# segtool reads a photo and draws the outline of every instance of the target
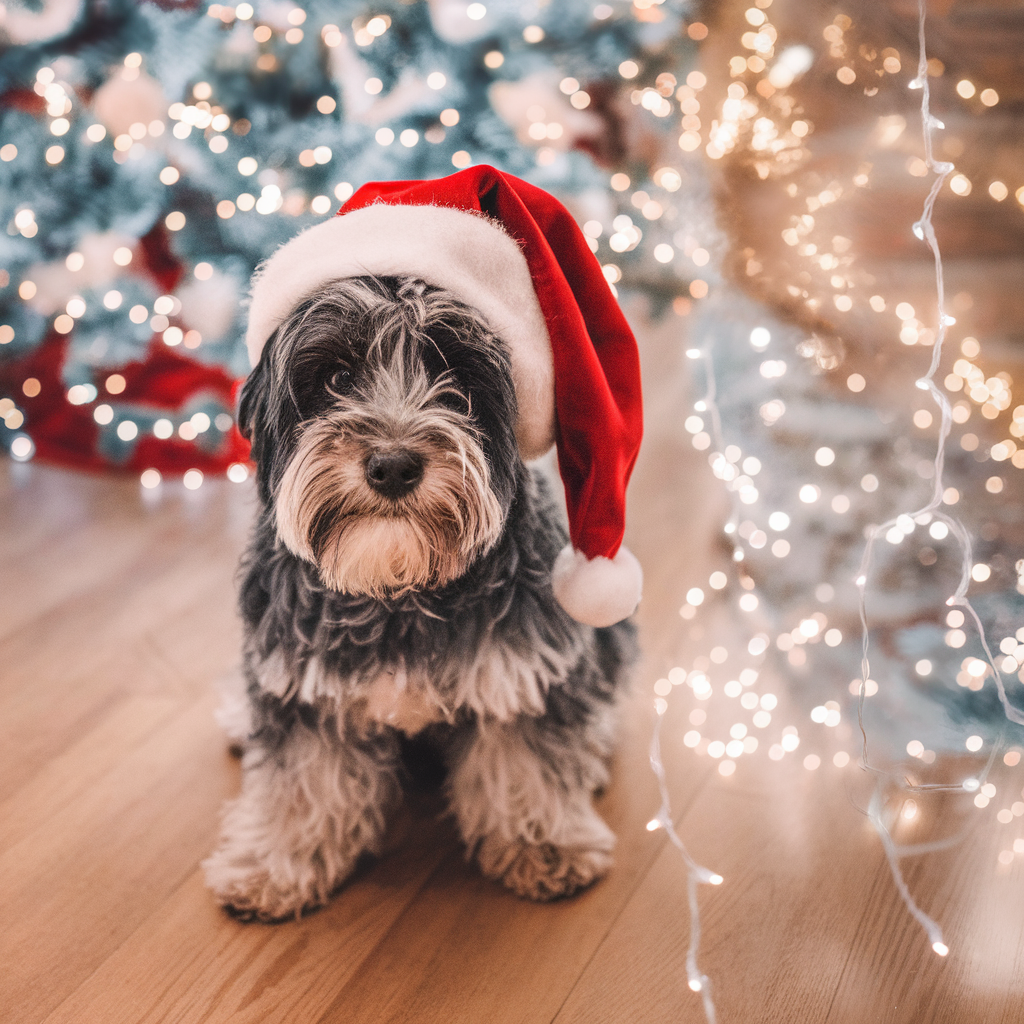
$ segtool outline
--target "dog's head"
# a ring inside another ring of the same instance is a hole
[[[519,456],[514,432],[516,401],[507,349],[477,313],[445,292],[412,278],[353,277],[329,283],[294,309],[268,342],[241,395],[240,428],[251,440],[261,498],[274,509],[278,536],[291,552],[316,566],[325,585],[338,591],[382,597],[413,589],[438,587],[458,577],[499,539],[514,495]]]

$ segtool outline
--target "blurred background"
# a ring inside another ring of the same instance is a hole
[[[241,339],[248,280],[256,264],[296,232],[329,215],[366,180],[435,178],[475,163],[489,163],[532,180],[568,200],[595,240],[618,231],[607,271],[610,280],[671,298],[686,291],[688,275],[670,267],[682,218],[666,198],[680,189],[675,94],[691,71],[701,30],[683,18],[686,5],[653,3],[636,8],[576,2],[545,4],[448,2],[372,4],[327,2],[219,5],[118,1],[8,4],[0,79],[3,101],[3,275],[0,296],[5,387],[25,418],[23,431],[9,415],[3,442],[17,460],[38,455],[73,465],[139,470],[224,469],[245,455],[230,427],[230,383],[248,371]],[[22,382],[34,373],[41,391],[29,396]]]

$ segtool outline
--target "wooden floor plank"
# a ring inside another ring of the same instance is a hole
[[[722,887],[700,887],[702,941],[699,964],[711,978],[720,1020],[844,1024],[875,1020],[896,1024],[957,1024],[965,1020],[998,1021],[1024,1004],[1024,974],[1021,970],[1024,903],[1020,869],[995,871],[998,840],[986,829],[970,830],[964,843],[946,852],[904,861],[908,884],[924,907],[943,921],[953,954],[945,960],[932,954],[927,937],[899,899],[879,841],[864,814],[872,782],[825,765],[816,773],[807,772],[796,758],[781,762],[744,763],[731,779],[711,774],[699,799],[679,818],[678,829],[696,860],[725,876]],[[665,847],[555,1019],[556,1024],[602,1024],[627,1020],[634,1007],[643,1006],[645,1023],[704,1021],[700,997],[689,991],[685,967],[690,925],[685,892],[685,868],[675,849]],[[972,825],[974,809],[965,793],[936,814],[943,834],[956,834],[962,824]],[[907,835],[905,841],[923,841],[934,837]]]
[[[65,593],[53,603],[25,596],[23,622],[0,641],[0,661],[5,667],[0,684],[0,798],[6,798],[52,758],[87,734],[123,700],[140,695],[206,695],[212,680],[238,662],[240,632],[234,605],[233,573],[243,537],[215,514],[202,530],[187,530],[180,509],[151,518],[133,494],[128,509],[101,521],[79,553],[39,568],[41,594],[63,575],[62,562],[81,562],[90,568],[79,577],[89,582],[84,594]],[[122,561],[123,519],[132,518],[142,539],[131,547],[130,557]],[[68,476],[69,490],[84,483]],[[52,472],[43,470],[40,476],[47,483]]]
[[[427,818],[417,821],[419,841],[408,843],[383,862],[365,872],[326,909],[301,921],[276,925],[242,924],[227,917],[215,905],[196,870],[191,873],[181,887],[151,913],[139,928],[68,998],[46,1018],[46,1024],[80,1024],[84,1021],[102,1021],[106,1024],[169,1024],[179,1022],[266,1024],[318,1020],[352,975],[361,970],[380,938],[417,895],[426,877],[449,848],[442,832]]]
[[[858,859],[840,885],[826,891],[814,873],[813,857],[822,851],[804,847],[800,834],[786,834],[768,794],[777,791],[780,774],[793,775],[792,784],[799,787],[798,764],[765,768],[768,780],[715,779],[677,826],[694,859],[725,876],[721,887],[703,886],[699,889],[703,936],[698,965],[710,978],[721,1020],[767,1020],[774,993],[796,986],[801,992],[789,1020],[823,1021],[830,1000],[828,975],[840,973],[848,942],[857,928],[856,897],[878,867],[877,858]],[[634,1006],[643,1005],[646,1022],[703,1021],[701,998],[689,990],[685,966],[690,924],[685,891],[686,869],[676,849],[666,846],[654,868],[557,1017],[557,1024],[622,1021]],[[844,907],[840,928],[824,943],[815,925],[832,901]],[[805,992],[805,966],[814,962],[817,981]],[[806,794],[791,793],[798,802]]]
[[[0,963],[4,964],[7,1011],[15,1021],[37,1021],[82,983],[189,873],[211,845],[218,808],[230,782],[223,769],[225,755],[212,718],[212,698],[186,708],[134,751],[125,752],[118,765],[83,794],[0,855]]]
[[[142,696],[124,700],[109,708],[107,714],[91,729],[83,731],[79,739],[65,744],[58,754],[45,760],[41,769],[27,782],[22,783],[0,807],[0,819],[4,824],[0,837],[0,853],[6,850],[46,823],[56,814],[100,785],[125,756],[147,738],[181,707],[172,697]]]
[[[0,797],[6,797],[69,744],[73,744],[124,699],[136,695],[182,695],[210,693],[212,680],[225,673],[237,660],[237,624],[227,607],[218,615],[217,603],[230,597],[223,580],[214,573],[211,592],[202,585],[202,572],[195,572],[196,590],[150,614],[140,611],[138,628],[133,629],[128,615],[119,624],[116,609],[112,617],[106,614],[112,605],[99,593],[85,615],[68,614],[53,636],[47,626],[35,644],[26,638],[24,644],[0,643],[13,685],[0,698]],[[185,637],[172,657],[160,649],[173,634]],[[145,606],[152,594],[143,589],[136,594],[140,606]],[[121,594],[113,598],[114,607],[122,604]]]

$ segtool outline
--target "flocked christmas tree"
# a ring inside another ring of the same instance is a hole
[[[686,288],[671,262],[670,238],[679,226],[668,196],[681,184],[680,172],[658,165],[657,154],[676,142],[672,99],[688,68],[699,29],[687,35],[683,4],[514,3],[270,2],[232,6],[114,1],[8,5],[4,27],[10,44],[0,57],[0,226],[0,379],[5,427],[0,436],[15,458],[41,457],[76,466],[168,471],[221,469],[245,459],[246,445],[233,429],[233,390],[248,369],[242,340],[246,283],[258,263],[299,230],[332,213],[361,183],[371,180],[439,177],[474,163],[490,163],[553,190],[586,224],[594,246],[611,244],[605,276],[671,298]]]

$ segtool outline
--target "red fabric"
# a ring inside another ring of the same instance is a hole
[[[185,273],[184,266],[174,253],[171,247],[169,234],[163,223],[158,221],[148,233],[140,239],[140,250],[145,271],[158,283],[165,293],[170,294],[176,289]]]
[[[551,339],[555,378],[556,440],[560,472],[565,486],[572,546],[588,557],[613,557],[621,546],[625,519],[625,492],[642,437],[642,406],[639,361],[635,339],[580,229],[562,204],[542,189],[483,164],[436,180],[376,182],[362,186],[341,208],[340,215],[380,202],[395,205],[433,205],[480,212],[501,223],[522,248]]]
[[[215,396],[228,410],[234,410],[240,383],[219,368],[196,361],[153,338],[142,360],[105,368],[93,381],[101,393],[93,402],[75,406],[68,402],[63,370],[71,335],[61,335],[52,330],[38,347],[22,357],[0,360],[0,394],[10,394],[25,413],[24,431],[32,438],[39,459],[63,466],[88,470],[137,472],[151,467],[172,476],[196,467],[205,473],[223,473],[231,463],[248,460],[249,445],[234,426],[223,434],[215,428],[191,442],[176,436],[161,440],[143,427],[123,461],[114,461],[99,445],[101,430],[92,416],[96,405],[147,407],[155,415],[177,420],[185,406],[201,395]],[[167,294],[174,292],[186,269],[171,248],[170,236],[161,222],[139,240],[137,270],[151,278]],[[105,395],[101,382],[115,372],[121,374],[126,382],[124,391],[116,395]],[[24,394],[23,383],[28,377],[40,381],[40,393],[32,398]]]
[[[21,110],[37,117],[42,115],[46,108],[46,99],[30,89],[13,89],[0,94],[0,108],[13,108]]]
[[[143,430],[125,462],[114,464],[96,447],[100,429],[92,415],[97,403],[142,405],[171,418],[193,398],[202,394],[216,395],[228,409],[233,408],[237,383],[219,368],[198,363],[154,340],[143,361],[103,369],[103,378],[118,372],[125,378],[125,390],[116,396],[103,396],[103,391],[94,402],[76,406],[68,403],[62,375],[69,339],[52,331],[38,348],[23,357],[0,362],[0,391],[17,397],[18,406],[26,413],[24,428],[35,444],[37,458],[74,469],[139,471],[153,467],[166,474],[180,474],[194,467],[208,473],[223,473],[231,463],[248,460],[249,446],[234,426],[224,434],[213,452],[176,437],[161,440]],[[23,395],[23,383],[28,377],[40,381],[40,393],[32,398]],[[221,433],[211,426],[215,437]]]

